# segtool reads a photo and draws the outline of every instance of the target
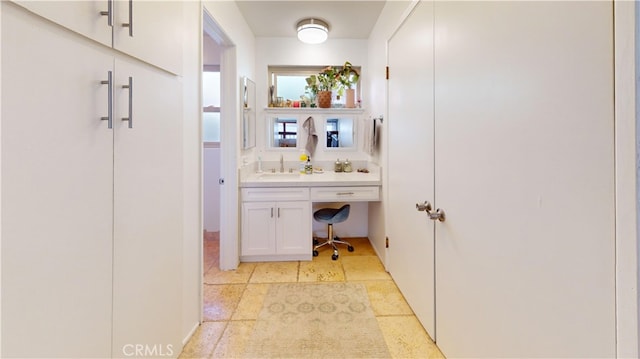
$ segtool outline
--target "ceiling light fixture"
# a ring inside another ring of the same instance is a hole
[[[307,18],[298,22],[296,26],[299,40],[305,43],[312,44],[318,44],[324,42],[328,37],[329,26],[327,22],[318,19],[312,18]]]

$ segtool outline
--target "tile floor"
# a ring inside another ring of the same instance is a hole
[[[366,237],[349,239],[356,251],[341,250],[339,259],[335,261],[331,260],[331,251],[327,246],[321,249],[318,257],[314,257],[312,261],[241,263],[238,269],[233,271],[220,271],[218,266],[219,243],[214,233],[205,233],[204,250],[204,322],[198,329],[181,354],[180,358],[240,358],[261,308],[270,283],[296,282],[344,281],[365,283],[371,304],[390,352],[393,358],[444,358],[418,321],[391,278],[382,265]]]

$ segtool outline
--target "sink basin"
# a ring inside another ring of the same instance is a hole
[[[282,173],[280,172],[273,173],[269,172],[264,172],[257,177],[260,179],[291,179],[296,178],[300,176],[300,174],[295,172],[291,173],[287,172]]]

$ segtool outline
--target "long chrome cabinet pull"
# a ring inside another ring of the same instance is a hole
[[[273,218],[273,213],[274,215],[273,211],[274,213],[273,208],[273,206],[271,209],[271,218]]]
[[[133,79],[130,75],[128,82],[128,85],[123,85],[122,88],[124,89],[128,89],[129,93],[128,118],[122,118],[122,121],[129,121],[128,128],[133,128]]]
[[[108,116],[106,117],[101,117],[101,120],[107,120],[108,125],[108,129],[112,129],[113,127],[113,82],[112,71],[108,71],[108,79],[105,81],[101,81],[101,84],[105,84],[108,85]]]
[[[353,195],[356,193],[352,192],[338,192],[335,194],[340,195]]]
[[[127,23],[123,23],[122,26],[124,27],[128,27],[129,31],[129,36],[132,37],[133,37],[133,0],[129,0],[129,22]]]
[[[107,7],[108,7],[107,11],[102,11],[99,13],[103,16],[107,16],[108,18],[108,26],[113,27],[113,4],[113,0],[107,0]]]

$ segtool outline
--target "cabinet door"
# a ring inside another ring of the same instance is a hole
[[[270,255],[276,253],[275,236],[275,203],[269,202],[245,202],[242,206],[242,230],[241,253],[243,256],[252,255]]]
[[[15,2],[21,6],[45,18],[71,30],[105,45],[111,47],[112,43],[112,29],[108,24],[107,16],[100,13],[108,11],[108,0],[70,1],[40,1],[20,0]]]
[[[177,78],[155,68],[141,64],[133,60],[116,60],[116,78],[115,95],[117,120],[114,126],[114,303],[113,321],[114,341],[113,356],[130,356],[131,344],[161,345],[164,354],[179,350],[181,319],[182,186],[181,155],[181,87]],[[128,78],[132,77],[132,88],[122,88],[129,83]],[[128,117],[132,122],[119,120]],[[133,110],[129,114],[129,104]]]
[[[297,201],[295,202],[279,202],[277,205],[276,215],[277,219],[276,224],[276,254],[307,254],[311,257],[312,247],[311,219],[310,210],[310,203],[307,201]]]
[[[2,73],[1,151],[2,177],[1,195],[2,201],[1,235],[2,243],[2,357],[111,357],[112,256],[112,158],[113,133],[100,118],[107,115],[107,85],[100,84],[113,66],[113,58],[102,52],[102,47],[40,18],[11,3],[3,3],[1,19]]]
[[[181,73],[182,59],[182,12],[183,6],[181,1],[150,1],[114,0],[114,7],[113,47],[121,51],[176,74]],[[129,24],[126,28],[123,24]]]

